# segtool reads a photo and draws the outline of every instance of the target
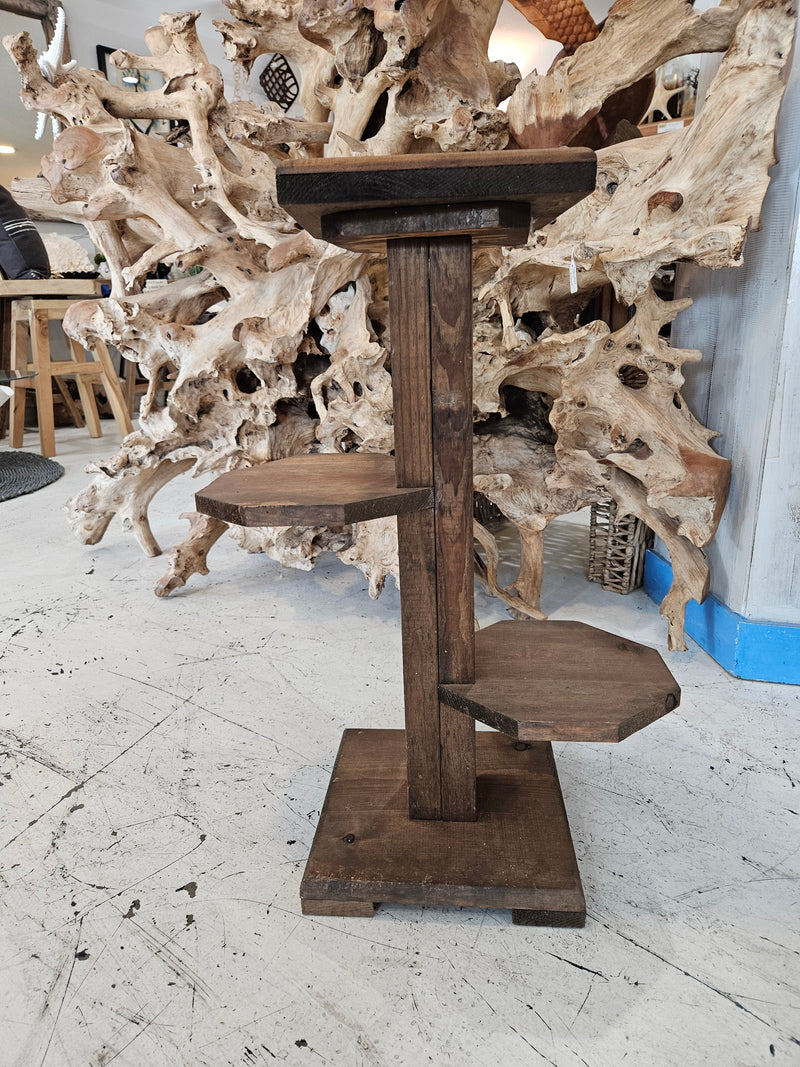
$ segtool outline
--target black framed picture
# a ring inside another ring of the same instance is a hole
[[[125,91],[132,92],[142,92],[163,87],[164,79],[160,72],[133,68],[119,68],[110,62],[110,57],[117,49],[102,45],[96,45],[96,51],[98,68],[110,83]],[[166,136],[171,131],[172,121],[160,119],[127,119],[139,131],[148,135]]]

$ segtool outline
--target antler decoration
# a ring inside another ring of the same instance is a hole
[[[59,6],[53,38],[45,52],[38,56],[38,65],[43,77],[54,85],[60,76],[74,69],[77,65],[76,61],[64,62],[64,53],[66,37],[66,20],[64,8]],[[39,140],[43,137],[46,121],[46,112],[42,111],[37,116],[35,139]],[[55,116],[51,116],[51,122],[54,138],[60,131],[60,125],[58,120]]]

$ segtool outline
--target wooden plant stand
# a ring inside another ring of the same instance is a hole
[[[551,741],[618,741],[678,706],[679,688],[656,651],[577,622],[500,622],[474,634],[472,509],[472,246],[525,243],[532,218],[543,225],[594,188],[596,158],[586,149],[315,160],[287,164],[278,169],[278,200],[312,234],[351,250],[387,250],[396,456],[358,454],[301,456],[223,475],[196,497],[199,511],[241,525],[343,524],[394,514],[398,515],[406,730],[345,730],[300,890],[304,914],[367,916],[379,902],[511,908],[515,924],[581,926],[585,920],[585,903],[552,751]],[[501,733],[474,731],[477,719]]]

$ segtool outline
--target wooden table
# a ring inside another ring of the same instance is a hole
[[[28,297],[41,298],[88,298],[100,295],[101,279],[66,279],[51,278],[31,280],[14,280],[0,279],[0,370],[11,371],[11,317],[13,299]],[[8,408],[4,406],[0,411],[0,439],[4,436],[7,430]]]
[[[553,740],[618,741],[678,706],[679,688],[656,651],[577,622],[501,622],[474,634],[472,508],[472,251],[475,244],[524,244],[532,217],[541,225],[594,189],[596,157],[586,149],[316,160],[284,164],[278,171],[278,199],[313,235],[356,250],[387,250],[396,456],[308,455],[222,475],[198,496],[198,510],[241,525],[363,521],[378,515],[398,515],[406,730],[345,730],[300,890],[304,914],[371,915],[377,902],[511,908],[515,924],[580,926],[585,921],[585,903],[551,746]],[[476,719],[500,732],[474,732]]]

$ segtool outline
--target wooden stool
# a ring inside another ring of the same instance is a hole
[[[304,914],[369,916],[377,902],[510,908],[516,924],[578,926],[585,922],[585,902],[550,742],[554,741],[618,741],[677,707],[681,691],[656,651],[578,622],[501,622],[473,633],[473,558],[472,251],[474,244],[522,244],[527,238],[532,215],[541,226],[595,188],[595,154],[583,149],[312,160],[286,164],[278,168],[278,200],[310,233],[352,250],[387,250],[396,458],[360,454],[300,456],[225,474],[197,496],[197,510],[239,525],[340,524],[394,514],[398,517],[406,730],[346,729],[299,892]],[[475,719],[499,731],[475,733]]]
[[[52,361],[50,348],[49,322],[62,320],[72,301],[68,299],[32,299],[13,300],[11,316],[11,349],[12,367],[18,373],[34,373],[35,378],[15,381],[11,418],[11,448],[23,447],[26,388],[35,388],[41,452],[49,458],[56,454],[54,424],[52,383],[54,379],[77,425],[83,425],[81,414],[61,379],[71,376],[75,379],[89,435],[94,438],[101,437],[102,433],[93,388],[95,382],[101,384],[106,394],[120,433],[124,436],[132,432],[132,424],[114,367],[105,344],[97,341],[93,350],[96,362],[87,361],[85,349],[76,341],[67,337],[70,359]]]

